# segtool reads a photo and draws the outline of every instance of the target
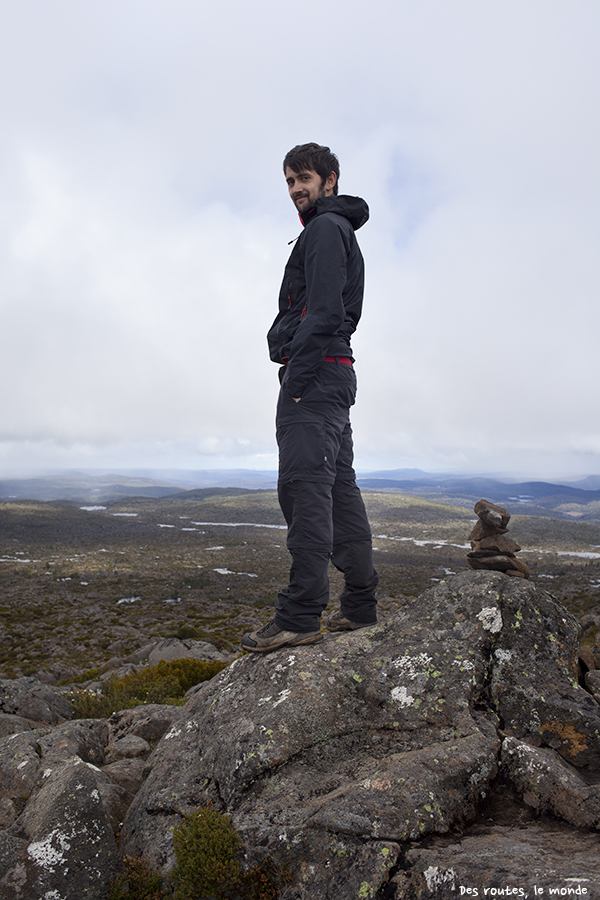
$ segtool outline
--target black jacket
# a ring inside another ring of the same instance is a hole
[[[300,217],[304,228],[293,249],[285,269],[279,300],[279,313],[267,335],[271,359],[275,362],[289,366],[284,388],[292,397],[300,397],[326,355],[351,357],[350,337],[356,329],[362,310],[364,282],[364,263],[354,232],[368,220],[369,212],[366,202],[360,198],[348,196],[331,196],[318,199],[315,207]]]

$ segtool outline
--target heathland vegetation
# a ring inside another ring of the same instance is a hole
[[[241,633],[270,618],[279,588],[286,582],[289,560],[285,543],[286,533],[274,490],[200,489],[165,497],[127,497],[84,508],[80,502],[18,500],[0,503],[0,678],[44,673],[45,680],[68,680],[115,657],[122,657],[148,643],[173,634],[209,641],[221,650],[236,651]],[[373,531],[376,563],[380,576],[380,606],[382,613],[393,611],[449,574],[467,570],[467,538],[475,518],[470,508],[393,492],[364,491]],[[524,548],[519,555],[531,567],[532,580],[555,595],[577,616],[600,612],[600,523],[513,514],[509,534]],[[332,605],[341,587],[341,575],[331,569]]]

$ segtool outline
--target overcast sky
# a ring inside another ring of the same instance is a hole
[[[595,0],[313,0],[291,5],[275,0],[18,0],[0,0],[0,309],[0,472],[51,467],[239,467],[273,469],[277,458],[273,431],[278,368],[269,361],[265,334],[275,315],[282,270],[300,225],[285,186],[280,162],[290,146],[310,140],[328,144],[341,159],[340,192],[364,196],[372,217],[358,235],[368,271],[363,318],[353,343],[360,389],[353,417],[358,469],[417,467],[432,471],[505,473],[539,478],[600,474],[600,309],[599,84],[600,4]]]

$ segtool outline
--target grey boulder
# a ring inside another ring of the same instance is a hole
[[[182,658],[188,658],[211,661],[215,660],[229,662],[232,657],[217,650],[215,646],[207,642],[189,639],[165,638],[155,644],[148,656],[148,664],[152,666],[158,664],[161,660],[170,661]]]
[[[0,740],[10,735],[27,731],[35,730],[40,728],[40,723],[23,717],[18,715],[6,713],[0,713]]]
[[[109,745],[129,735],[134,735],[142,738],[150,744],[154,746],[164,734],[181,715],[181,708],[164,704],[149,704],[113,713],[108,720],[109,732]]]
[[[56,724],[73,718],[73,711],[60,692],[30,676],[14,680],[0,679],[0,712],[7,714],[16,715],[40,723]]]
[[[245,841],[249,865],[269,856],[293,873],[295,897],[327,900],[375,896],[378,891],[404,891],[397,876],[409,847],[468,826],[496,779],[504,736],[543,750],[574,778],[566,790],[575,804],[583,789],[576,772],[587,771],[595,779],[600,769],[600,705],[577,683],[578,623],[560,604],[529,582],[493,572],[468,572],[442,582],[383,624],[350,633],[326,635],[320,644],[245,656],[195,692],[151,756],[152,771],[135,798],[125,821],[121,841],[124,853],[141,856],[167,873],[174,864],[172,829],[184,815],[209,802],[229,815]],[[551,784],[541,805],[561,815],[568,800],[553,801]]]
[[[0,859],[4,858],[2,877],[0,881],[0,896],[10,898],[60,898],[64,900],[105,900],[111,880],[115,877],[118,866],[118,853],[114,834],[98,786],[97,773],[92,766],[76,757],[60,766],[60,770],[40,788],[39,792],[9,833],[0,836]]]
[[[392,884],[396,886],[395,900],[461,900],[477,899],[549,900],[553,897],[589,900],[600,900],[600,860],[598,836],[591,834],[580,834],[559,823],[532,824],[527,827],[495,826],[480,834],[433,839],[428,845],[409,848],[403,860],[403,870],[392,876]]]

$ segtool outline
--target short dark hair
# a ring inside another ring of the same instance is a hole
[[[297,145],[288,152],[283,162],[283,169],[289,168],[296,173],[306,170],[314,170],[321,178],[323,184],[332,172],[336,174],[336,182],[333,189],[334,196],[338,194],[338,184],[340,175],[339,160],[329,147],[320,145],[316,143],[308,143],[301,145]]]

